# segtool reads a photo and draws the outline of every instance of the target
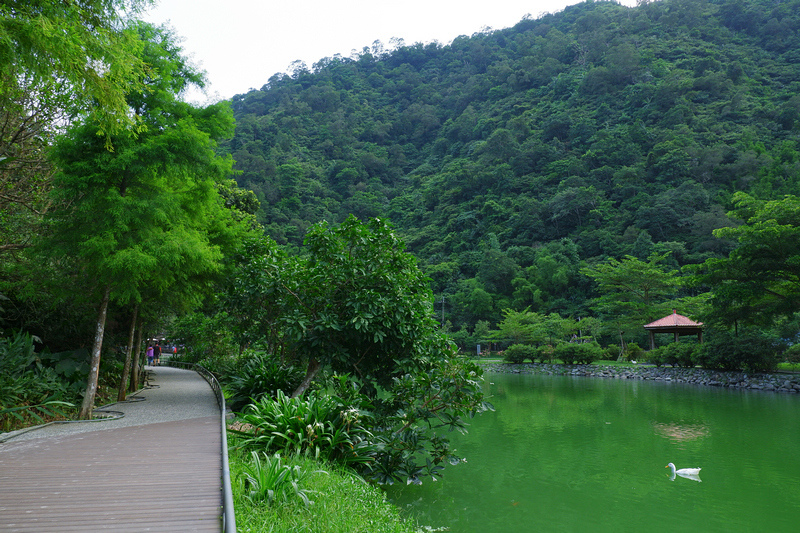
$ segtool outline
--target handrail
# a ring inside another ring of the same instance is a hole
[[[226,415],[226,406],[223,392],[217,379],[210,371],[198,364],[168,360],[168,365],[196,371],[199,374],[207,381],[215,393],[221,413],[222,461],[223,505],[222,525],[224,533],[236,533],[235,516],[231,484],[227,440]]]

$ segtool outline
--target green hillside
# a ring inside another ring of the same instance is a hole
[[[713,229],[737,223],[727,217],[733,193],[741,190],[766,200],[797,193],[800,174],[800,0],[662,0],[629,8],[610,2],[586,2],[540,18],[522,20],[512,28],[459,37],[450,44],[413,44],[386,51],[377,43],[354,57],[324,58],[309,68],[300,64],[291,75],[274,75],[263,88],[233,98],[237,133],[227,147],[236,161],[239,184],[255,191],[262,203],[258,218],[279,244],[299,245],[308,226],[321,220],[341,222],[350,212],[361,218],[387,216],[433,281],[438,315],[443,296],[445,317],[456,328],[482,320],[496,322],[507,307],[585,317],[593,285],[579,268],[610,257],[634,256],[644,260],[653,253],[671,252],[667,260],[673,268],[728,254],[732,243],[712,237]]]

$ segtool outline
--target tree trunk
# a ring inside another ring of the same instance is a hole
[[[302,396],[309,386],[323,365],[315,358],[313,358],[309,361],[309,365],[305,376],[302,382],[293,393],[291,397],[293,398]]]
[[[95,337],[92,352],[89,374],[87,380],[87,385],[82,405],[79,414],[79,419],[91,419],[93,406],[98,384],[99,369],[107,312],[110,297],[111,287],[110,285],[105,288],[97,320]]]
[[[134,392],[139,389],[140,378],[139,374],[140,360],[142,341],[142,324],[140,319],[138,324],[135,344],[135,348],[131,376],[131,382],[129,386],[129,391]]]
[[[138,316],[139,304],[137,303],[134,308],[131,323],[129,335],[129,340],[126,352],[126,357],[121,380],[119,385],[117,401],[125,401],[128,386],[128,382],[131,369],[132,354],[134,347],[134,340]]]

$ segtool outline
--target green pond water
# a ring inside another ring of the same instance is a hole
[[[434,483],[427,478],[422,486],[390,487],[388,498],[429,527],[455,532],[653,532],[800,532],[800,396],[643,381],[506,374],[486,374],[486,391],[496,410],[472,419],[468,435],[452,434],[453,445],[468,462],[446,469],[443,478]],[[672,480],[665,465],[672,461],[678,468],[701,467],[700,481],[679,477]]]

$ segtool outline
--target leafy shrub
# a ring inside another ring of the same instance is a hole
[[[551,363],[555,356],[555,350],[553,346],[549,344],[545,345],[540,345],[537,349],[536,355],[538,360],[543,363]]]
[[[24,425],[29,422],[39,423],[44,420],[41,416],[64,416],[63,409],[72,406],[63,400],[71,399],[67,389],[68,382],[61,378],[53,368],[44,364],[35,351],[35,338],[26,332],[18,332],[7,338],[0,338],[0,424],[3,430],[9,430],[16,425]]]
[[[784,360],[789,363],[795,364],[800,363],[800,344],[794,344],[786,349],[784,353]]]
[[[566,364],[589,364],[602,357],[603,351],[597,342],[590,342],[588,343],[561,343],[555,347],[555,354],[556,358],[560,359]]]
[[[655,366],[659,368],[666,364],[666,357],[665,353],[664,346],[661,346],[648,351],[647,351],[641,359],[642,360],[648,363],[654,364]]]
[[[375,441],[378,446],[375,461],[359,465],[360,471],[365,478],[380,484],[391,484],[396,481],[419,484],[423,476],[430,476],[435,480],[447,463],[454,465],[460,462],[451,449],[445,431],[465,431],[466,423],[464,419],[493,408],[482,396],[482,369],[466,357],[437,361],[424,372],[409,373],[395,378],[392,388],[388,390],[383,398],[375,401],[376,420]]]
[[[263,396],[275,397],[278,391],[290,393],[299,385],[304,376],[303,370],[290,365],[282,365],[278,358],[270,354],[260,353],[249,353],[231,372],[226,389],[229,396],[226,403],[235,411],[240,411],[249,403],[260,400]]]
[[[372,434],[364,426],[371,418],[370,413],[343,404],[338,398],[313,391],[305,398],[289,398],[279,389],[274,400],[266,396],[247,406],[240,419],[247,429],[234,431],[241,439],[242,446],[248,449],[265,451],[287,455],[300,454],[347,466],[374,460],[376,448],[371,441]]]
[[[67,389],[68,398],[73,401],[79,397],[85,390],[86,380],[89,370],[89,354],[87,349],[80,349],[79,350],[53,353],[43,353],[38,356],[42,363],[53,369],[61,381],[64,382]]]
[[[626,345],[623,355],[624,358],[629,361],[633,361],[640,360],[643,356],[645,352],[640,346],[636,343],[631,342]]]
[[[533,346],[521,344],[513,344],[504,351],[504,360],[511,363],[521,364],[527,359],[533,362],[537,355],[537,349]]]
[[[617,360],[620,355],[620,350],[619,345],[614,344],[610,344],[604,349],[603,356],[603,360]]]
[[[241,481],[244,495],[253,503],[266,501],[268,505],[285,502],[296,496],[307,508],[313,503],[309,498],[310,491],[301,487],[301,483],[311,472],[301,469],[299,465],[291,466],[282,464],[280,454],[271,455],[263,452],[252,451],[250,463],[244,463]],[[315,472],[323,472],[319,470]]]
[[[714,331],[708,335],[708,341],[699,347],[696,354],[696,362],[705,368],[724,370],[742,370],[750,372],[767,372],[775,370],[785,348],[776,338],[753,329],[741,332],[738,336],[726,331]]]
[[[692,368],[697,364],[697,356],[696,351],[697,345],[683,342],[673,342],[666,345],[658,347],[643,354],[643,359],[659,367],[666,364],[676,367]]]

